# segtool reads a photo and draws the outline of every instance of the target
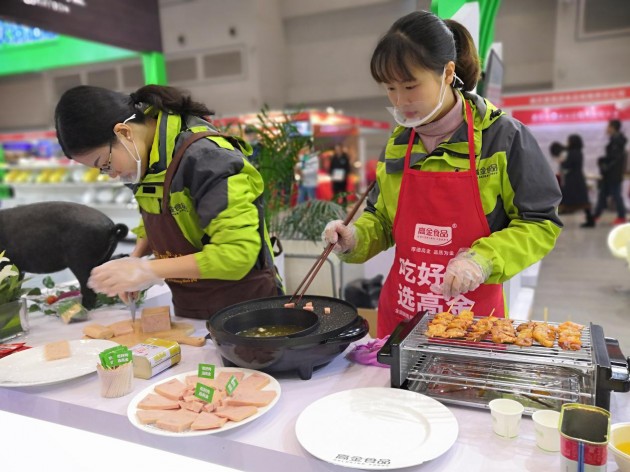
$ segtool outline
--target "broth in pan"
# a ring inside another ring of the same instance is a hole
[[[238,336],[251,337],[268,337],[287,336],[296,333],[305,329],[304,327],[296,325],[264,325],[266,326],[254,327],[243,330],[236,333]]]

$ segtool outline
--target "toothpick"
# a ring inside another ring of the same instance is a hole
[[[569,314],[567,315],[568,321],[572,321],[571,316],[571,314]]]
[[[546,307],[544,307],[543,313],[544,323],[547,323],[548,319],[548,308]]]
[[[451,304],[451,306],[450,304],[446,313],[449,313],[450,315],[450,312],[454,304]]]
[[[473,302],[468,311],[472,311],[474,306],[476,302]]]
[[[492,317],[494,312],[495,312],[495,308],[493,308],[491,312],[488,316],[488,317]]]

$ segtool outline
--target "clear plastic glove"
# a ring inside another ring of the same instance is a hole
[[[133,292],[143,290],[153,285],[163,283],[163,279],[156,275],[152,270],[148,260],[135,257],[128,257],[110,261],[95,268],[91,271],[91,275],[88,281],[88,287],[97,292],[104,293],[109,296],[112,297],[123,292]]]
[[[371,365],[381,367],[390,367],[377,361],[377,355],[389,337],[389,336],[382,338],[376,339],[365,344],[356,345],[346,356],[348,359],[354,362],[365,365]]]
[[[445,300],[449,300],[461,294],[474,290],[487,280],[492,271],[492,262],[483,258],[469,249],[459,250],[457,255],[448,262],[442,286],[433,284],[430,289],[435,293],[442,294]]]
[[[356,228],[352,225],[345,226],[342,220],[333,220],[327,224],[322,235],[322,240],[327,244],[335,244],[332,250],[336,253],[346,253],[351,251],[355,248],[357,243],[356,236]]]
[[[125,305],[129,305],[133,301],[138,301],[139,291],[135,291],[131,292],[124,291],[117,294],[118,296]]]

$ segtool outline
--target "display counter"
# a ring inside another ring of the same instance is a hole
[[[271,472],[290,470],[309,471],[348,470],[342,467],[330,464],[313,457],[301,446],[295,433],[295,424],[301,412],[317,399],[339,391],[364,387],[389,387],[389,369],[355,364],[340,355],[329,364],[316,370],[310,380],[302,380],[294,373],[274,374],[281,386],[281,397],[270,411],[251,422],[230,430],[197,437],[177,438],[154,435],[135,428],[127,418],[127,406],[135,395],[148,386],[179,373],[195,370],[200,362],[221,365],[221,360],[212,342],[208,340],[204,347],[182,346],[182,362],[148,380],[134,379],[133,392],[121,398],[109,399],[101,397],[96,373],[53,385],[19,388],[0,388],[0,410],[108,436],[144,446],[132,449],[139,455],[146,454],[147,464],[152,459],[151,448],[197,460],[241,470]],[[476,471],[560,470],[560,453],[544,452],[536,446],[532,419],[523,417],[518,437],[509,441],[493,434],[491,416],[487,410],[447,405],[459,422],[459,436],[454,445],[443,455],[429,462],[405,470],[453,471],[458,470]],[[83,323],[65,325],[57,318],[36,314],[31,317],[31,330],[24,341],[31,346],[39,346],[51,341],[82,338]],[[630,394],[611,393],[612,423],[630,421]],[[121,309],[110,309],[91,312],[91,322],[105,324],[128,319],[129,311]],[[14,435],[15,441],[29,441],[27,428],[37,424],[24,417],[24,428]],[[16,457],[15,463],[3,453],[3,466],[11,465],[29,468],[28,458]],[[205,321],[186,320],[199,329],[192,336],[206,335]],[[617,470],[613,458],[609,455],[609,472]],[[374,431],[374,435],[387,435],[389,431]],[[3,450],[8,446],[4,440]]]

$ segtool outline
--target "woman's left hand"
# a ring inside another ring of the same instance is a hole
[[[469,250],[462,250],[454,258],[449,261],[447,266],[443,284],[441,285],[432,285],[431,290],[435,293],[442,294],[445,300],[449,300],[461,294],[474,290],[487,280],[491,272],[492,264],[488,260],[485,268],[473,258],[473,253]]]
[[[122,292],[133,292],[143,290],[153,285],[163,283],[163,279],[154,273],[148,260],[142,259],[135,257],[128,257],[110,261],[97,267],[92,270],[91,275],[88,281],[88,287],[97,292],[104,293],[109,296],[112,297]]]

